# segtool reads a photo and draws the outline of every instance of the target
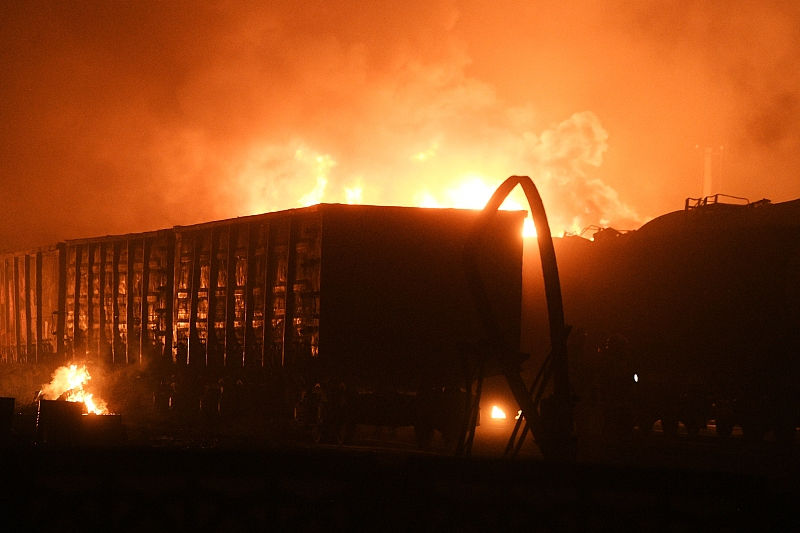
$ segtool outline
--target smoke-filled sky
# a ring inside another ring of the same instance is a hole
[[[340,0],[317,2],[156,2],[133,1],[3,2],[0,8],[0,250],[37,246],[65,239],[149,230],[323,202],[352,202],[401,205],[480,206],[500,181],[512,174],[529,174],[541,188],[555,234],[601,223],[628,230],[657,215],[682,208],[685,197],[701,195],[705,152],[710,149],[715,192],[779,202],[800,197],[800,3],[793,1],[568,1],[420,1],[363,3]]]

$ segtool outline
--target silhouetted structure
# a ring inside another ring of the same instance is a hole
[[[446,385],[466,391],[465,358],[484,337],[461,264],[464,243],[478,216],[477,211],[323,204],[311,207],[142,233],[67,241],[54,246],[0,256],[0,355],[4,362],[52,367],[71,361],[88,361],[115,371],[138,367],[139,373],[120,373],[119,389],[132,385],[147,388],[144,395],[161,409],[200,413],[210,425],[223,413],[228,415],[254,405],[260,417],[295,420],[315,429],[317,434],[342,435],[342,428],[357,422],[359,413],[376,412],[361,406],[365,397],[390,396],[397,410],[377,410],[386,422],[423,425],[423,433],[442,426],[454,415],[448,411],[436,420],[417,416],[420,411],[434,411]],[[507,346],[519,350],[523,213],[503,212],[491,222],[476,261],[488,273],[485,282]],[[432,404],[420,409],[415,398],[428,398]],[[111,403],[121,390],[104,391]]]
[[[723,203],[719,195],[705,199],[688,199],[684,210],[660,216],[635,231],[623,233],[608,229],[595,233],[593,241],[576,236],[555,239],[567,319],[586,340],[586,349],[572,360],[572,374],[578,400],[578,428],[623,436],[638,424],[645,432],[661,419],[665,433],[674,433],[680,421],[692,436],[714,419],[718,435],[727,436],[738,423],[748,438],[761,439],[770,429],[779,440],[791,440],[800,421],[800,200],[775,204],[768,201]]]

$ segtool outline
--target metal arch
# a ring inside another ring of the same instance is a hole
[[[531,178],[527,176],[511,176],[498,187],[484,208],[465,244],[463,262],[474,301],[489,340],[491,355],[500,362],[511,391],[523,412],[511,438],[508,449],[513,448],[522,419],[526,420],[526,425],[516,445],[517,450],[520,446],[529,428],[543,454],[547,458],[569,459],[574,457],[575,445],[572,427],[572,412],[566,341],[569,330],[564,321],[562,296],[556,258],[548,221],[541,197]],[[502,336],[475,259],[482,233],[494,217],[501,204],[517,185],[521,186],[525,194],[537,232],[537,240],[541,260],[547,304],[551,350],[530,389],[525,384],[522,378],[518,354],[512,353]],[[552,378],[553,394],[543,401],[542,397],[546,386]],[[474,415],[467,447],[469,451],[474,433]]]

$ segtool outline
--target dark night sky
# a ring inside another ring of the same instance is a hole
[[[530,174],[540,186],[556,232],[602,223],[630,229],[659,214],[681,208],[685,197],[702,194],[703,148],[714,147],[716,192],[783,202],[800,195],[800,2],[515,2],[491,1],[375,3],[367,6],[352,2],[3,2],[0,50],[0,213],[0,250],[34,246],[71,238],[147,230],[316,203],[355,201],[377,204],[479,206],[492,187],[511,174]]]

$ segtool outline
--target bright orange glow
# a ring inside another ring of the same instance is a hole
[[[370,157],[338,151],[333,145],[323,149],[300,138],[277,144],[266,139],[257,139],[230,163],[235,188],[245,191],[233,214],[254,214],[324,203],[335,203],[410,206],[436,208],[483,209],[498,186],[511,174],[529,174],[535,181],[546,207],[551,235],[578,234],[589,225],[623,224],[627,227],[638,227],[643,221],[598,174],[608,145],[608,135],[598,116],[588,111],[574,114],[537,133],[533,128],[519,139],[507,138],[492,148],[472,146],[468,138],[450,139],[432,130],[423,140],[416,136],[383,146],[386,140],[379,137],[368,142]],[[527,212],[527,200],[521,188],[516,188],[503,202],[501,209]],[[523,223],[522,236],[528,240],[537,238],[535,226],[529,212]]]
[[[345,188],[345,196],[347,204],[361,204],[363,201],[363,188],[358,185],[353,186]]]
[[[506,419],[507,417],[505,413],[499,406],[495,405],[493,405],[491,411],[490,417],[493,419]]]
[[[466,174],[462,180],[448,187],[444,187],[438,197],[428,190],[423,191],[417,194],[417,207],[446,208],[483,209],[501,181],[491,185],[489,180],[477,174]],[[514,191],[503,203],[500,208],[504,210],[514,210],[521,211],[526,210],[523,196],[520,191]],[[523,238],[536,238],[536,230],[529,212],[524,221],[522,234]]]
[[[84,403],[88,412],[92,414],[108,414],[106,401],[95,397],[84,389],[91,377],[85,365],[73,365],[58,367],[53,374],[51,382],[42,386],[41,394],[44,399],[54,400],[63,399],[67,401]]]

